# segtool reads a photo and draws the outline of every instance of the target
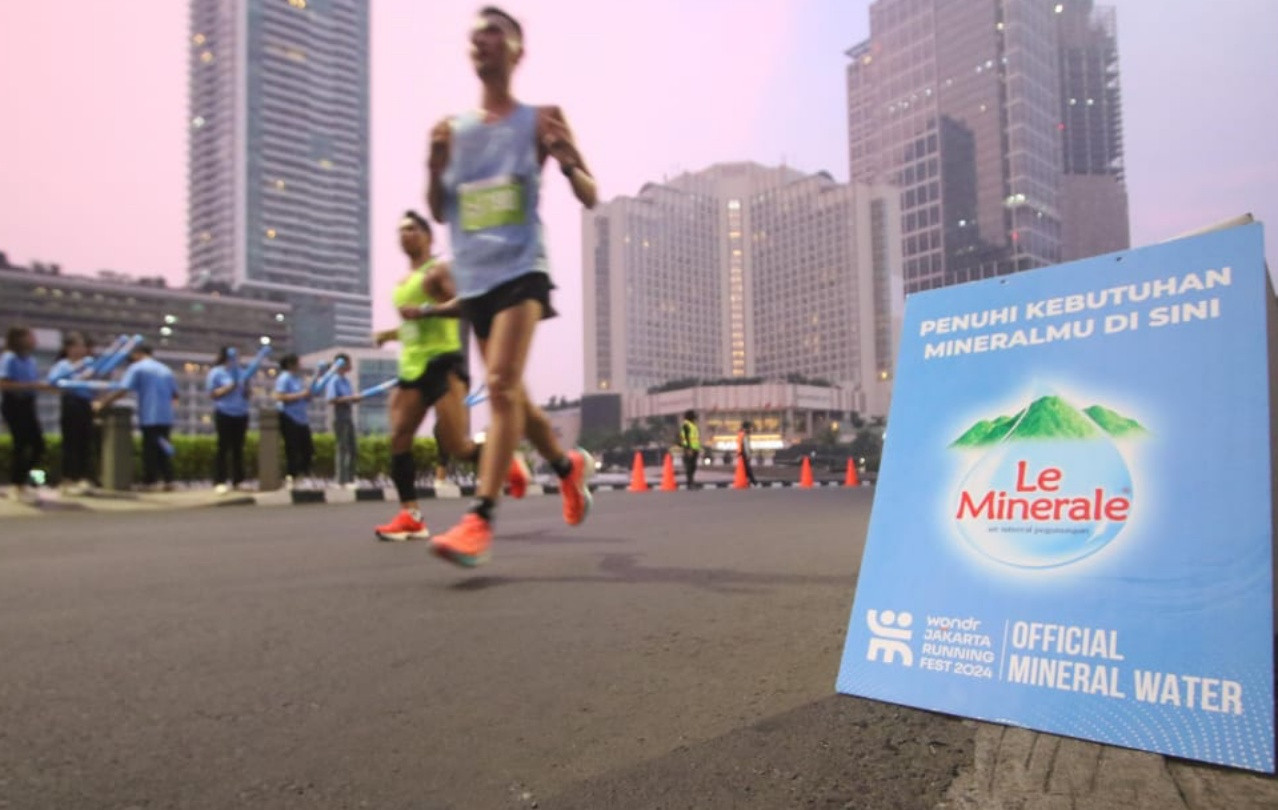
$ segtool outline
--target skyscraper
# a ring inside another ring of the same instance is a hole
[[[1062,90],[1060,99],[1063,148],[1062,260],[1070,260],[1124,249],[1130,246],[1123,159],[1121,88],[1118,61],[1116,12],[1112,7],[1095,7],[1092,0],[1074,0],[1063,4],[1058,20]]]
[[[295,348],[304,353],[336,344],[363,345],[371,332],[369,237],[369,9],[364,0],[191,0],[188,237],[189,274],[193,285],[223,284],[248,296],[287,301],[293,306]]]
[[[644,186],[636,196],[616,198],[583,215],[586,392],[634,392],[679,379],[751,378],[782,380],[795,375],[822,379],[863,392],[866,411],[885,412],[894,355],[900,265],[895,190],[841,185],[824,173],[812,174],[749,163],[729,163]]]
[[[1121,138],[1105,139],[1104,171],[1098,174],[1093,163],[1067,162],[1065,150],[1077,140],[1063,112],[1080,90],[1069,67],[1082,58],[1090,67],[1081,81],[1093,81],[1090,65],[1104,62],[1102,83],[1114,85],[1104,105],[1094,105],[1089,121],[1110,134],[1119,132],[1116,55],[1111,23],[1107,42],[1089,0],[878,0],[870,7],[871,38],[849,50],[848,83],[849,157],[853,182],[888,182],[900,188],[905,291],[910,292],[1014,272],[1126,246],[1126,204],[1121,175]],[[1077,212],[1106,194],[1113,228],[1108,236],[1088,225]],[[1069,43],[1076,43],[1086,56],[1071,55]]]

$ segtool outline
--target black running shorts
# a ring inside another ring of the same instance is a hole
[[[399,379],[398,384],[400,388],[416,390],[420,393],[424,406],[430,408],[449,391],[449,376],[456,375],[469,389],[470,377],[466,358],[461,353],[447,353],[431,359],[422,375],[412,380]]]
[[[463,300],[462,305],[464,317],[471,323],[478,338],[485,341],[489,336],[495,316],[502,311],[517,306],[527,300],[534,300],[542,304],[542,320],[552,318],[558,315],[550,303],[550,292],[555,286],[545,272],[531,272],[508,281],[477,297]]]

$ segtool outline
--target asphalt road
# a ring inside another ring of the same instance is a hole
[[[867,490],[601,494],[590,522],[575,530],[563,526],[554,497],[504,505],[493,564],[473,574],[429,556],[423,544],[377,544],[370,527],[387,516],[386,504],[277,508],[234,508],[112,515],[62,514],[0,526],[0,806],[16,808],[277,808],[737,807],[852,801],[871,786],[897,807],[933,805],[960,762],[970,760],[971,729],[949,719],[832,695],[871,495]],[[439,528],[458,517],[462,503],[431,504],[427,518]]]

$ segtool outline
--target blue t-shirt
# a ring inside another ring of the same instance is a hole
[[[244,386],[241,384],[234,387],[230,392],[219,398],[213,400],[215,411],[228,416],[239,417],[249,415],[249,404],[244,394]],[[219,365],[210,369],[206,379],[206,390],[210,393],[235,381],[231,370],[224,365]]]
[[[51,368],[46,379],[51,383],[63,379],[69,380],[74,378],[78,366],[80,366],[79,371],[83,371],[91,365],[91,358],[89,362],[81,361],[74,361],[64,358],[57,361]],[[64,395],[69,395],[86,400],[93,400],[98,392],[87,388],[70,388],[62,390]]]
[[[327,383],[325,393],[325,397],[329,399],[350,396],[354,393],[352,385],[347,377],[339,373],[333,376]]]
[[[305,425],[309,423],[308,415],[309,403],[308,399],[301,399],[289,402],[277,402],[277,406],[282,414],[298,424]],[[306,390],[307,386],[299,377],[290,372],[285,371],[279,374],[276,381],[275,389],[276,393],[291,394],[298,393]]]
[[[177,394],[177,386],[174,374],[166,365],[151,357],[146,357],[129,366],[120,382],[122,387],[131,391],[135,394],[138,404],[138,419],[141,426],[153,426],[172,425],[174,420],[173,401]]]
[[[21,357],[12,352],[6,351],[0,355],[0,380],[27,383],[39,381],[39,376],[34,356]],[[32,390],[10,390],[5,392],[3,396],[21,399],[27,399],[34,398],[36,392]]]
[[[331,400],[340,397],[352,396],[354,392],[350,380],[342,374],[338,373],[328,381],[324,394],[326,398]],[[334,420],[350,420],[352,416],[352,405],[348,403],[340,403],[333,406]]]

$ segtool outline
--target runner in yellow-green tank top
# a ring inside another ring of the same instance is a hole
[[[440,318],[404,320],[397,330],[397,338],[400,344],[399,375],[402,385],[422,377],[432,360],[446,355],[462,353],[459,324],[457,320]],[[423,305],[445,303],[434,298],[426,292],[426,283],[432,268],[446,273],[446,267],[432,258],[413,270],[394,289],[392,299],[397,310],[410,307],[420,309]]]
[[[469,438],[466,398],[470,382],[467,361],[462,351],[461,334],[458,320],[447,318],[420,318],[420,309],[455,298],[455,287],[447,264],[431,258],[432,234],[427,220],[411,210],[404,215],[399,224],[400,244],[410,263],[410,272],[394,289],[392,299],[398,313],[409,313],[398,328],[375,334],[377,346],[392,341],[399,341],[398,386],[392,390],[389,403],[391,474],[402,508],[392,521],[376,528],[375,533],[380,540],[399,541],[429,538],[429,532],[420,514],[417,491],[417,476],[412,451],[413,439],[431,406],[436,410],[438,450],[458,460],[478,463],[481,448]],[[513,493],[522,496],[530,477],[525,466],[515,465],[507,481]]]

